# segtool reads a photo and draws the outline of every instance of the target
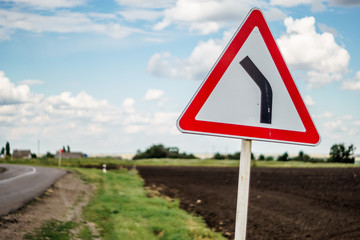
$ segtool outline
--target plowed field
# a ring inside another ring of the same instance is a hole
[[[360,239],[360,168],[255,168],[251,168],[251,175],[247,231],[247,239],[341,239]],[[182,209],[203,216],[209,227],[221,232],[229,239],[233,239],[234,234],[238,172],[238,168],[216,167],[137,167],[138,171],[145,180],[146,185],[156,188],[163,194],[180,199]]]

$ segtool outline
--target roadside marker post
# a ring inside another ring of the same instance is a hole
[[[59,152],[58,166],[59,167],[61,167],[61,163],[63,151],[63,149],[60,149]]]
[[[320,137],[302,98],[291,75],[279,49],[262,13],[259,9],[253,8],[249,13],[232,38],[180,116],[177,121],[177,128],[184,133],[207,135],[242,139],[239,171],[235,234],[235,240],[244,240],[246,236],[247,215],[250,177],[251,151],[252,140],[256,140],[314,146],[320,143]]]

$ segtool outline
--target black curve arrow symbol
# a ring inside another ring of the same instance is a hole
[[[272,89],[270,84],[263,74],[260,71],[248,56],[247,55],[244,59],[239,62],[240,64],[250,76],[254,81],[260,89],[261,93],[260,117],[260,123],[262,123],[271,124],[272,116]]]

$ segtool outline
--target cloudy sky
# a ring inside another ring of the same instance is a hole
[[[240,140],[182,134],[176,128],[176,120],[200,85],[230,39],[251,8],[256,6],[262,10],[293,77],[321,136],[321,144],[315,147],[253,141],[253,153],[296,153],[300,150],[310,153],[328,153],[332,143],[354,144],[360,154],[360,49],[359,42],[360,2],[351,0],[141,0],[52,0],[0,0],[0,146],[9,141],[12,149],[30,149],[37,154],[40,141],[40,152],[54,152],[63,146],[69,145],[72,150],[90,153],[127,153],[146,148],[153,144],[163,143],[167,146],[177,146],[182,151],[198,153],[233,152],[240,150]]]

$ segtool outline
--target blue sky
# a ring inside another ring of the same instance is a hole
[[[182,134],[177,130],[175,122],[236,30],[252,7],[257,7],[262,10],[293,77],[321,136],[321,143],[315,147],[253,141],[253,153],[296,153],[302,150],[306,153],[328,153],[332,143],[354,144],[360,154],[360,55],[358,22],[360,17],[360,2],[348,0],[264,0],[250,1],[228,0],[135,0],[93,1],[87,0],[0,0],[0,145],[9,141],[13,149],[30,149],[37,154],[40,141],[40,152],[54,152],[63,146],[69,145],[72,150],[90,153],[125,153],[143,150],[153,144],[163,143],[167,146],[177,146],[182,151],[198,153],[233,152],[240,150],[240,140]]]

